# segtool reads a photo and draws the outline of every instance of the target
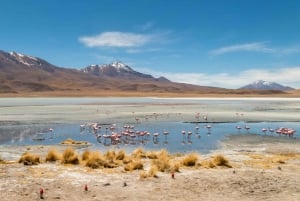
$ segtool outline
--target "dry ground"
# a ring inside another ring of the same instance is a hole
[[[241,143],[241,139],[238,140],[232,139],[226,142],[222,149],[212,154],[200,156],[200,164],[203,163],[212,156],[218,154],[224,155],[232,166],[232,168],[224,167],[206,168],[202,165],[196,168],[180,168],[180,172],[175,173],[175,179],[172,179],[171,173],[161,172],[157,173],[158,178],[152,178],[140,179],[140,170],[136,170],[131,172],[125,172],[121,167],[113,169],[92,169],[78,165],[64,165],[52,163],[45,163],[34,166],[25,166],[19,163],[3,164],[0,165],[0,187],[1,201],[22,200],[40,200],[39,195],[40,188],[44,188],[44,200],[141,200],[211,200],[216,201],[239,200],[272,201],[286,200],[293,201],[299,200],[300,196],[300,161],[299,142],[291,144],[284,142],[279,143],[249,144]],[[88,191],[83,190],[86,183],[88,187]]]

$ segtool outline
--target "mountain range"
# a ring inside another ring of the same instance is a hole
[[[250,90],[245,88],[237,90],[180,83],[173,82],[164,77],[160,77],[156,78],[151,75],[141,73],[134,70],[127,65],[119,61],[116,61],[110,64],[92,65],[86,67],[79,70],[77,69],[58,67],[40,58],[35,57],[13,52],[8,53],[0,50],[0,95],[10,94],[32,96],[105,96],[109,95],[116,96],[123,96],[134,95],[138,96],[155,95],[176,94],[176,96],[185,96],[189,94],[193,95],[210,94],[221,94],[225,95],[236,94],[280,94],[285,93],[279,90],[264,90],[264,92],[257,90]]]

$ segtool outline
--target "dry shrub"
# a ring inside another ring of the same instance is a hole
[[[113,161],[114,160],[116,155],[115,151],[107,151],[104,155],[105,159],[111,161]]]
[[[0,154],[0,164],[5,164],[5,162],[2,158]]]
[[[132,156],[125,156],[123,160],[122,159],[123,163],[124,164],[128,164],[132,162],[133,160],[132,161]]]
[[[218,155],[213,158],[213,162],[215,165],[216,166],[223,166],[231,168],[232,166],[230,165],[228,160],[222,155]]]
[[[157,177],[157,175],[156,175],[158,171],[158,170],[157,166],[151,166],[148,172],[148,177]]]
[[[147,158],[152,159],[157,159],[158,158],[157,153],[153,151],[149,151],[147,154]]]
[[[48,153],[45,160],[47,162],[54,162],[58,160],[61,160],[61,154],[56,151],[58,150],[54,149],[50,149],[48,152]]]
[[[82,154],[82,160],[84,161],[88,160],[91,154],[92,153],[88,150],[85,150]]]
[[[104,158],[102,157],[100,153],[96,151],[97,152],[95,152],[90,153],[89,151],[89,155],[87,159],[86,158],[86,162],[85,166],[95,169],[100,168],[105,166],[106,162]]]
[[[163,172],[168,171],[169,171],[171,166],[170,163],[170,159],[167,151],[166,150],[162,150],[158,153],[157,158],[157,159],[152,160],[152,165],[155,165],[159,171]]]
[[[148,173],[145,171],[141,171],[140,174],[140,178],[143,179],[147,178],[148,177]]]
[[[24,153],[21,157],[18,162],[21,163],[23,163],[25,165],[36,165],[40,163],[40,157],[36,155],[29,153]]]
[[[121,150],[116,154],[116,158],[115,156],[116,160],[124,160],[125,156],[126,156],[125,151]]]
[[[132,156],[134,158],[145,158],[146,156],[146,155],[145,151],[141,148],[137,148],[137,149],[133,151]]]
[[[133,161],[124,166],[124,170],[126,171],[141,170],[143,169],[143,164],[141,160],[136,160],[134,161]]]
[[[191,153],[187,155],[187,157],[186,155],[182,161],[183,165],[186,166],[190,167],[191,166],[195,166],[198,160],[198,155],[195,153]]]
[[[180,172],[181,163],[179,162],[174,162],[171,166],[171,172]]]
[[[62,164],[79,164],[79,159],[78,155],[74,150],[74,149],[69,147],[69,148],[66,149],[63,153],[62,160]]]
[[[148,171],[149,172],[145,171],[141,171],[140,174],[140,178],[143,179],[150,177],[154,177],[157,178],[157,175],[156,174],[158,170],[156,165],[152,165]]]

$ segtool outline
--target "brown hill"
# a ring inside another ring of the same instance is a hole
[[[215,96],[220,94],[225,96],[232,95],[241,95],[262,94],[254,90],[234,90],[212,87],[201,86],[172,82],[162,77],[158,78],[137,72],[128,66],[119,62],[115,62],[111,64],[99,66],[96,65],[87,67],[81,70],[57,67],[42,59],[13,52],[9,53],[0,50],[0,96],[91,96],[156,96],[194,96],[206,94]],[[262,95],[269,94],[284,94],[282,91],[264,91]]]

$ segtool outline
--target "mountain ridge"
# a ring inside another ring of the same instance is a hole
[[[256,94],[260,95],[265,94],[284,94],[284,92],[271,90],[262,92],[255,90],[238,90],[207,86],[202,86],[190,84],[173,82],[163,77],[156,78],[151,75],[141,73],[134,70],[124,63],[117,61],[110,64],[96,65],[91,65],[81,69],[65,68],[56,66],[44,60],[37,57],[29,56],[15,52],[8,53],[0,50],[0,93],[2,97],[5,94],[20,95],[24,94],[28,95],[45,96],[52,94],[55,96],[91,96],[99,94],[101,95],[115,95],[120,94],[126,96],[129,94],[136,96],[146,96],[159,95],[173,94],[177,96],[185,96],[185,94],[192,94],[197,96],[203,94],[222,94],[226,96],[234,95]]]

